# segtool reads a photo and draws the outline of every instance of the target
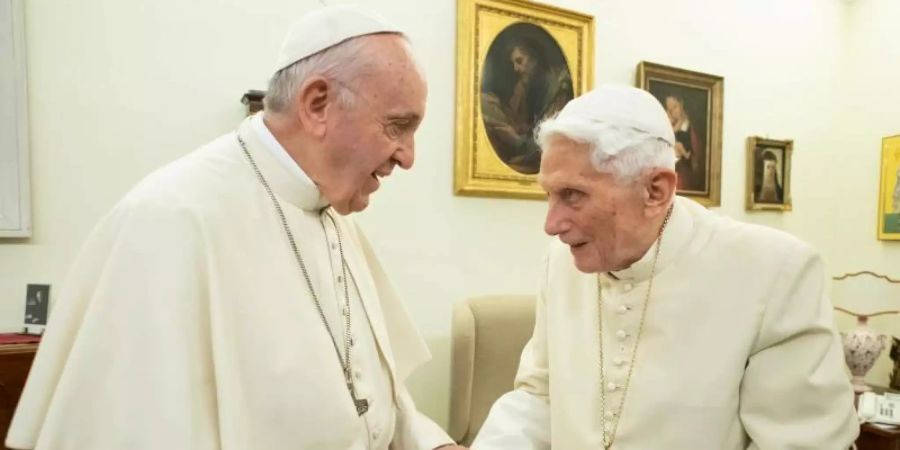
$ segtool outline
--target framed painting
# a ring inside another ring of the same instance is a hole
[[[880,189],[878,213],[878,240],[900,240],[900,135],[896,136],[885,137],[882,142]]]
[[[655,96],[665,109],[675,133],[676,171],[678,175],[677,194],[692,198],[708,207],[720,205],[723,107],[723,77],[656,64],[644,61],[639,64],[637,70],[637,85]]]
[[[0,66],[0,107],[0,238],[21,238],[30,237],[32,229],[31,223],[27,111],[24,0],[0,0],[0,52],[3,62]]]
[[[547,197],[535,180],[540,164],[541,152],[534,140],[534,129],[543,119],[554,115],[570,100],[591,88],[593,80],[593,17],[576,12],[522,0],[458,0],[457,95],[454,192],[459,195],[540,199]]]
[[[792,210],[791,183],[791,175],[793,144],[792,140],[776,140],[759,137],[750,137],[747,141],[747,163],[746,210],[773,210],[788,211]]]
[[[27,284],[24,326],[24,334],[42,334],[47,323],[50,298],[50,285]]]

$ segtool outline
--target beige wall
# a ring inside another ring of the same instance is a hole
[[[880,136],[900,133],[900,90],[894,82],[900,69],[900,46],[888,18],[897,16],[898,6],[892,0],[682,1],[567,0],[554,3],[596,16],[596,81],[632,84],[637,62],[647,60],[725,76],[722,214],[782,228],[821,248],[831,273],[866,268],[900,275],[900,245],[876,242],[874,228]],[[68,1],[28,0],[26,9],[34,223],[32,240],[0,242],[0,330],[15,330],[21,321],[26,283],[50,282],[58,290],[68,266],[95,222],[145,173],[234,128],[244,111],[238,100],[245,89],[263,89],[282,34],[291,20],[320,3],[314,0],[254,2],[248,0],[142,1],[98,0]],[[416,169],[393,176],[374,199],[372,209],[359,216],[433,351],[436,359],[413,376],[411,389],[424,411],[442,423],[447,422],[449,319],[452,304],[467,296],[492,293],[531,293],[546,240],[542,233],[544,202],[454,197],[452,191],[455,83],[455,1],[380,0],[376,8],[408,29],[430,80],[429,112],[419,134]],[[795,140],[793,213],[751,213],[744,212],[745,138],[753,134]]]
[[[882,137],[900,134],[900,41],[896,18],[900,17],[900,2],[888,0],[856,0],[848,9],[844,67],[847,77],[843,85],[834,87],[832,95],[842,97],[843,107],[834,135],[827,163],[832,166],[832,177],[826,179],[831,199],[823,198],[821,205],[834,210],[834,225],[829,227],[836,238],[825,254],[835,274],[867,269],[900,279],[900,242],[881,242],[872,238],[876,230],[880,153]],[[882,310],[900,310],[900,284],[892,285],[867,276],[835,283],[832,292],[833,302],[851,310],[866,313]],[[867,377],[869,383],[887,386],[892,366],[887,349]],[[869,324],[878,331],[900,337],[900,315],[874,317]],[[839,313],[837,317],[839,328],[848,329],[855,325],[853,318]]]

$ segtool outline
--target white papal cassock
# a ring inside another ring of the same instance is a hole
[[[601,426],[621,415],[613,450],[847,450],[858,434],[850,385],[843,366],[841,346],[833,329],[831,306],[824,294],[823,266],[817,252],[789,235],[772,229],[744,224],[713,214],[691,200],[676,198],[673,214],[664,237],[625,405],[619,409],[646,295],[655,247],[628,269],[610,275],[583,274],[576,269],[568,247],[556,242],[549,251],[537,303],[535,333],[523,352],[514,390],[496,401],[472,448],[478,450],[519,449],[602,450]],[[603,315],[605,385],[599,383],[598,313]],[[598,311],[598,280],[603,293],[603,311]],[[606,390],[606,410],[600,407],[600,389]]]
[[[368,413],[358,416],[345,384],[342,368],[293,255],[274,207],[242,152],[235,133],[228,134],[147,177],[101,221],[78,258],[53,313],[10,430],[6,445],[19,449],[58,450],[363,450],[421,450],[452,442],[440,428],[417,411],[403,383],[410,371],[430,356],[365,238],[351,221],[325,208],[319,192],[264,126],[260,116],[244,121],[238,131],[282,206],[340,347],[344,330],[338,310],[348,282],[353,332],[352,365],[357,392],[371,402]],[[342,273],[338,232],[349,269],[347,280]]]

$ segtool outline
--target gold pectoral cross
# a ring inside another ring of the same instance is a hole
[[[352,382],[348,382],[347,385],[349,391],[358,415],[361,416],[367,412],[369,408],[369,404],[368,400],[364,398],[362,399],[357,398],[354,386]]]

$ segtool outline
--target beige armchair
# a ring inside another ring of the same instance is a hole
[[[469,445],[479,431],[495,400],[512,389],[522,350],[533,333],[535,296],[508,296],[488,296],[469,299],[456,305],[453,310],[451,352],[451,393],[449,430],[451,437],[463,445]]]

